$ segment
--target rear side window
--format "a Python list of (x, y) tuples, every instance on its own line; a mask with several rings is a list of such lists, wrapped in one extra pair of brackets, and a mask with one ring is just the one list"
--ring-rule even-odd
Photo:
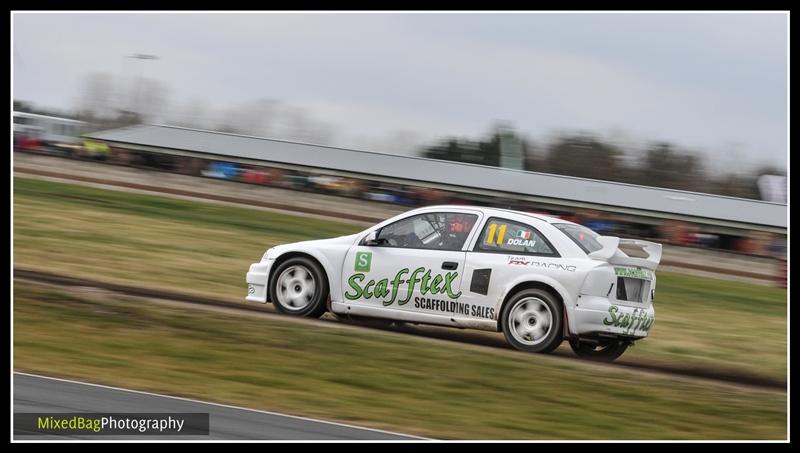
[(561, 231), (580, 247), (586, 254), (591, 253), (602, 249), (602, 245), (595, 239), (599, 236), (599, 234), (584, 226), (575, 224), (551, 224)]
[(487, 222), (475, 247), (476, 251), (552, 256), (558, 256), (557, 252), (541, 233), (531, 226), (524, 224), (500, 218), (490, 218)]

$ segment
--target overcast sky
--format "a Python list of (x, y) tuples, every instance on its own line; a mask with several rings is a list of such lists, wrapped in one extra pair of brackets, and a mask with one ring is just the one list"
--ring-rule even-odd
[[(115, 76), (135, 71), (131, 65), (140, 62), (145, 75), (169, 85), (172, 106), (203, 98), (210, 106), (225, 108), (260, 99), (273, 99), (305, 109), (316, 119), (336, 126), (336, 145), (363, 147), (403, 130), (420, 142), (454, 134), (478, 138), (498, 119), (510, 121), (518, 131), (540, 142), (558, 130), (587, 130), (609, 137), (625, 137), (631, 141), (667, 140), (714, 157), (711, 166), (735, 168), (743, 162), (787, 165), (787, 15), (778, 13), (723, 14), (223, 14), (17, 14), (13, 16), (13, 54), (14, 98), (68, 110), (76, 105), (83, 79), (90, 73), (105, 72)], [(160, 60), (137, 62), (122, 57), (135, 53), (156, 54)]]

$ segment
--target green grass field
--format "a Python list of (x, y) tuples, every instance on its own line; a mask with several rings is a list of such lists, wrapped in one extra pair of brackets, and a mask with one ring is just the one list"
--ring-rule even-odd
[[(92, 188), (17, 177), (14, 181), (14, 265), (131, 285), (155, 287), (224, 298), (234, 303), (244, 303), (245, 288), (244, 277), (250, 263), (258, 261), (266, 248), (284, 242), (349, 234), (362, 229), (353, 225), (230, 206)], [(657, 320), (650, 337), (629, 350), (622, 359), (668, 362), (698, 367), (732, 370), (780, 379), (786, 379), (786, 290), (661, 272), (659, 278), (656, 306)]]
[(786, 394), (650, 374), (556, 358), (344, 327), (335, 324), (288, 321), (178, 307), (77, 289), (47, 288), (20, 281), (15, 283), (14, 318), (14, 366), (17, 370), (52, 375), (351, 423), (437, 438), (477, 439), (786, 439)]

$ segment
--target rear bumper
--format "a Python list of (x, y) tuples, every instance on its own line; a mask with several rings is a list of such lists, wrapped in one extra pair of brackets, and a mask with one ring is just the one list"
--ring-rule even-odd
[(582, 296), (575, 308), (574, 312), (576, 332), (571, 332), (580, 336), (616, 336), (637, 339), (647, 337), (654, 323), (655, 317), (653, 305), (640, 307), (617, 304), (604, 297), (588, 296)]
[(275, 260), (268, 260), (257, 263), (252, 263), (246, 275), (246, 281), (248, 286), (248, 290), (246, 298), (247, 301), (262, 303), (267, 303), (267, 292), (269, 271)]

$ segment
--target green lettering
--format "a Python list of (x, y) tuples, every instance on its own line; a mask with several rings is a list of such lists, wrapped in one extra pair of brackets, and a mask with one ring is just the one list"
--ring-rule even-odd
[(430, 270), (427, 270), (424, 275), (421, 282), (420, 287), (421, 285), (421, 294), (424, 295), (430, 291), (432, 292), (430, 285), (429, 287), (430, 275)]
[(635, 309), (633, 313), (629, 330), (632, 332), (636, 330), (640, 327), (643, 320), (643, 316), (644, 312), (642, 310), (640, 313), (639, 309)]
[(457, 299), (462, 294), (461, 290), (456, 293), (453, 292), (452, 286), (458, 274), (457, 272), (448, 272), (445, 276), (444, 286), (444, 290), (451, 299)]
[(388, 279), (382, 279), (376, 284), (374, 292), (374, 296), (377, 297), (386, 297), (388, 294)]
[(391, 305), (395, 300), (397, 296), (399, 288), (399, 285), (405, 282), (404, 280), (401, 280), (401, 277), (409, 272), (409, 268), (404, 268), (397, 273), (394, 278), (392, 282), (392, 295), (390, 300), (384, 300), (382, 305), (386, 306)]
[(441, 283), (442, 285), (443, 279), (441, 274), (437, 274), (434, 278), (431, 284), (431, 293), (433, 294), (437, 294), (443, 292), (440, 288)]
[(374, 280), (370, 280), (364, 287), (363, 292), (363, 297), (367, 299), (374, 297), (372, 291), (369, 289), (375, 285), (375, 281)]
[(426, 270), (424, 267), (420, 267), (415, 269), (407, 281), (408, 285), (407, 296), (403, 301), (398, 302), (398, 305), (404, 305), (410, 300), (413, 295), (414, 290), (416, 283), (420, 281), (418, 277), (418, 274)]
[(356, 292), (352, 294), (348, 292), (345, 293), (345, 297), (350, 300), (356, 300), (361, 298), (363, 291), (360, 287), (358, 282), (363, 281), (365, 277), (365, 275), (361, 273), (351, 275), (348, 281), (349, 286)]
[(603, 322), (606, 325), (616, 325), (617, 323), (617, 319), (616, 312), (618, 311), (618, 307), (614, 305), (611, 305), (608, 310), (610, 319), (604, 319)]

